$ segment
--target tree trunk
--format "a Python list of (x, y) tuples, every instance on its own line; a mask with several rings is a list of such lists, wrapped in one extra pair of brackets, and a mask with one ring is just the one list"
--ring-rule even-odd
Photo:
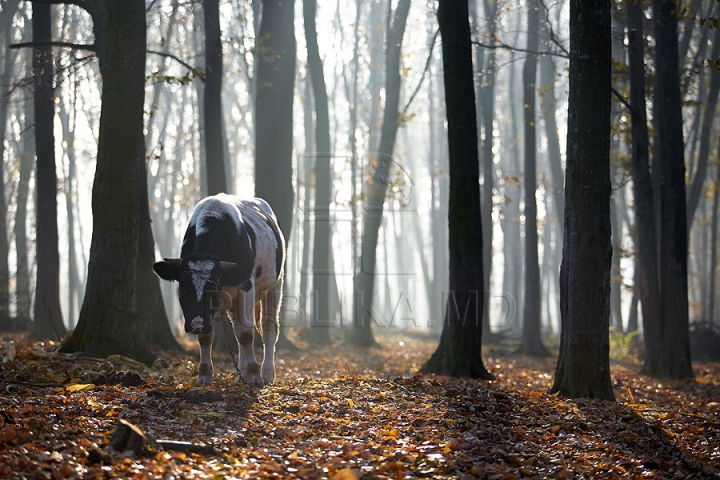
[(288, 243), (292, 233), (292, 215), (294, 196), (292, 181), (292, 116), (296, 54), (296, 44), (294, 34), (294, 1), (279, 2), (265, 0), (263, 4), (261, 26), (257, 37), (259, 54), (256, 84), (257, 88), (255, 113), (256, 121), (255, 195), (265, 199), (271, 205), (277, 216), (279, 224)]
[[(483, 189), (481, 205), (482, 212), (483, 236), (484, 254), (483, 258), (484, 274), (484, 282), (488, 301), (491, 297), (491, 281), (493, 250), (492, 242), (493, 234), (493, 225), (492, 214), (494, 206), (493, 197), (495, 169), (494, 165), (493, 144), (494, 129), (493, 124), (495, 117), (494, 113), (495, 79), (497, 71), (495, 49), (490, 47), (484, 72), (482, 86), (477, 93), (482, 96), (480, 118), (481, 116), (483, 134), (481, 147), (483, 170)], [(488, 29), (488, 41), (490, 45), (494, 45), (496, 36), (497, 18), (497, 0), (484, 0), (484, 6)], [(484, 305), (484, 330), (483, 335), (486, 339), (491, 334), (490, 325), (490, 302), (486, 301)]]
[(221, 35), (219, 20), (219, 0), (203, 0), (205, 36), (205, 84), (203, 100), (205, 125), (206, 169), (207, 195), (214, 195), (228, 190), (225, 166), (225, 152), (223, 136), (222, 105), (222, 97), (223, 61)]
[(303, 0), (303, 11), (308, 58), (308, 68), (313, 90), (316, 117), (315, 132), (315, 173), (315, 202), (313, 212), (314, 217), (313, 268), (313, 296), (317, 301), (313, 309), (313, 323), (311, 333), (311, 343), (318, 345), (329, 345), (331, 342), (329, 330), (335, 322), (330, 313), (330, 281), (334, 273), (330, 268), (331, 244), (330, 240), (331, 230), (331, 216), (330, 207), (332, 182), (330, 132), (328, 106), (328, 98), (322, 64), (319, 51), (315, 20), (317, 7), (317, 0)]
[(457, 2), (453, 0), (440, 0), (438, 8), (438, 20), (442, 41), (450, 162), (450, 188), (448, 212), (450, 264), (450, 282), (444, 323), (439, 345), (433, 356), (421, 367), (421, 372), (460, 377), (491, 379), (495, 378), (484, 367), (481, 355), (483, 324), (482, 316), (485, 290), (483, 285), (482, 232), (480, 201), (476, 118), (474, 101), (472, 57), (467, 2)]
[[(255, 83), (256, 88), (255, 101), (255, 195), (266, 200), (273, 208), (288, 246), (291, 241), (293, 219), (294, 193), (292, 180), (293, 130), (293, 106), (296, 58), (296, 43), (294, 33), (294, 0), (280, 2), (264, 0), (262, 4), (262, 16), (258, 33), (256, 37), (257, 47)], [(278, 349), (295, 348), (287, 338), (285, 328), (281, 325), (277, 345)]]
[(610, 181), (611, 33), (610, 1), (606, 0), (570, 0), (570, 51), (568, 127), (563, 256), (560, 278), (561, 313), (562, 321), (560, 348), (552, 391), (566, 396), (614, 399), (609, 366), (610, 271), (612, 256), (610, 213), (611, 185)]
[(720, 168), (719, 165), (717, 176), (713, 186), (713, 193), (712, 214), (711, 227), (710, 256), (709, 281), (707, 308), (707, 315), (705, 320), (714, 323), (714, 317), (716, 273), (715, 270), (717, 266), (717, 248), (716, 244), (717, 240), (718, 212), (718, 204), (720, 199)]
[(19, 157), (19, 174), (16, 203), (15, 221), (13, 234), (15, 239), (17, 272), (16, 277), (16, 303), (18, 324), (30, 328), (32, 305), (30, 274), (28, 255), (27, 209), (30, 187), (30, 179), (33, 172), (34, 146), (34, 139), (29, 133), (30, 126), (34, 125), (34, 116), (31, 100), (27, 95), (25, 104), (24, 127), (28, 132), (24, 134)]
[[(31, 333), (31, 338), (60, 340), (67, 331), (64, 324), (60, 305), (58, 236), (57, 217), (57, 181), (54, 146), (54, 124), (55, 108), (53, 96), (54, 64), (50, 45), (33, 48), (34, 106), (37, 180), (36, 189), (36, 248), (37, 268), (36, 293), (34, 305), (34, 321)], [(48, 43), (51, 39), (51, 5), (33, 4), (33, 43)]]
[(371, 179), (366, 186), (366, 204), (364, 210), (360, 266), (355, 275), (354, 282), (354, 326), (347, 341), (358, 346), (369, 347), (377, 345), (371, 331), (373, 299), (375, 292), (376, 261), (379, 229), (383, 218), (383, 211), (387, 187), (390, 180), (389, 176), (399, 119), (399, 101), (401, 82), (400, 66), (401, 46), (411, 0), (400, 0), (396, 8), (391, 26), (387, 33), (385, 107), (378, 152), (372, 156), (370, 168)]
[(649, 347), (656, 345), (658, 340), (654, 338), (658, 330), (657, 326), (660, 321), (660, 290), (657, 259), (657, 245), (653, 181), (649, 170), (648, 159), (649, 146), (646, 113), (644, 58), (643, 16), (641, 3), (628, 2), (627, 6), (629, 75), (630, 83), (630, 102), (632, 109), (631, 121), (632, 143), (632, 171), (636, 212), (637, 248), (638, 255), (639, 281), (635, 288), (639, 288), (644, 333), (646, 366), (650, 357), (654, 357), (657, 353), (649, 351)]
[[(2, 75), (0, 79), (0, 327), (9, 326), (10, 318), (10, 291), (9, 248), (7, 224), (7, 211), (4, 173), (5, 169), (4, 154), (4, 141), (7, 129), (8, 113), (8, 90), (13, 71), (13, 65), (15, 56), (13, 52), (6, 49)], [(6, 48), (11, 42), (11, 29), (7, 28), (4, 32), (2, 46)], [(13, 12), (17, 9), (17, 1), (13, 1), (14, 5)], [(4, 9), (2, 13), (7, 15), (11, 14)], [(4, 8), (13, 7), (12, 5), (6, 5)]]
[[(710, 68), (710, 86), (708, 96), (705, 102), (703, 117), (700, 136), (700, 147), (698, 157), (697, 168), (687, 200), (687, 229), (689, 234), (697, 207), (704, 190), (705, 179), (707, 175), (708, 161), (710, 153), (710, 145), (712, 128), (715, 118), (715, 112), (718, 101), (718, 96), (720, 92), (720, 72), (714, 68)], [(713, 44), (712, 52), (710, 58), (717, 59), (720, 55), (720, 28), (716, 28), (712, 44)]]
[(77, 327), (61, 347), (62, 352), (82, 351), (85, 355), (103, 357), (114, 354), (124, 354), (146, 363), (152, 363), (157, 349), (174, 349), (179, 348), (170, 330), (164, 309), (158, 281), (150, 269), (154, 258), (153, 245), (148, 206), (147, 183), (143, 129), (143, 112), (146, 35), (145, 3), (140, 0), (108, 0), (107, 5), (107, 35), (104, 55), (99, 56), (102, 78), (102, 106), (99, 131), (97, 164), (92, 196), (93, 231), (88, 270), (87, 288)]
[(674, 5), (658, 0), (653, 0), (653, 10), (656, 42), (655, 55), (656, 72), (655, 99), (655, 118), (657, 133), (657, 156), (660, 169), (660, 265), (660, 325), (648, 325), (654, 332), (647, 337), (652, 343), (646, 345), (645, 374), (679, 379), (693, 376), (689, 343), (687, 273), (687, 218), (681, 100), (678, 67), (678, 44), (677, 21)]
[[(536, 171), (537, 157), (536, 134), (536, 93), (537, 57), (531, 53), (526, 59), (523, 72), (524, 98), (523, 96), (524, 114), (525, 159), (524, 168), (525, 219), (525, 283), (522, 340), (519, 351), (531, 355), (546, 356), (550, 354), (541, 341), (541, 313), (540, 276), (538, 254), (536, 187), (537, 178)], [(537, 51), (539, 43), (539, 3), (535, 1), (529, 5), (528, 16), (528, 38), (527, 49), (531, 52)]]

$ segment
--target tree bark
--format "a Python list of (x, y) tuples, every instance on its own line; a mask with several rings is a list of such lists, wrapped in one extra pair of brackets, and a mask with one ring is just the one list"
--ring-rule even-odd
[[(523, 71), (524, 99), (524, 150), (525, 154), (524, 171), (525, 217), (525, 284), (522, 337), (520, 351), (530, 355), (546, 356), (550, 354), (541, 341), (541, 316), (540, 273), (538, 255), (537, 211), (536, 197), (537, 179), (536, 169), (537, 159), (536, 130), (536, 93), (537, 57), (531, 53), (526, 59)], [(527, 51), (534, 52), (538, 50), (539, 40), (539, 0), (530, 4), (528, 12), (528, 36)]]
[(124, 354), (146, 363), (152, 363), (157, 349), (175, 349), (179, 348), (170, 330), (164, 309), (158, 281), (150, 269), (154, 258), (153, 245), (148, 206), (147, 183), (143, 129), (143, 113), (146, 35), (145, 3), (141, 0), (108, 0), (105, 54), (99, 57), (103, 81), (97, 164), (92, 196), (93, 226), (86, 293), (77, 327), (61, 347), (62, 352), (82, 351), (85, 355), (103, 357), (114, 354)]
[(204, 105), (205, 131), (207, 195), (212, 195), (228, 191), (227, 175), (225, 169), (225, 150), (223, 137), (222, 98), (223, 59), (220, 24), (219, 19), (219, 0), (203, 0), (203, 4), (205, 35), (205, 80), (203, 100)]
[(632, 172), (636, 210), (637, 249), (639, 274), (635, 289), (639, 287), (644, 336), (646, 347), (646, 361), (657, 353), (649, 351), (647, 347), (658, 344), (654, 336), (658, 330), (656, 326), (660, 321), (660, 290), (657, 259), (657, 243), (653, 186), (648, 161), (649, 144), (646, 112), (644, 60), (643, 15), (641, 3), (627, 2), (629, 76), (630, 88), (632, 151)]
[(317, 301), (313, 309), (313, 323), (311, 333), (311, 343), (318, 345), (329, 345), (331, 342), (329, 330), (334, 325), (334, 319), (330, 315), (330, 281), (334, 273), (330, 268), (330, 258), (332, 251), (330, 239), (331, 231), (331, 217), (330, 206), (332, 185), (330, 131), (328, 107), (328, 99), (322, 63), (319, 52), (315, 18), (317, 7), (317, 0), (303, 0), (303, 11), (308, 58), (308, 68), (312, 85), (316, 116), (315, 133), (315, 152), (312, 156), (315, 160), (315, 200), (313, 212), (314, 218), (313, 267), (312, 271), (313, 287), (313, 296)]
[(371, 157), (371, 179), (366, 186), (366, 202), (363, 219), (360, 266), (355, 275), (354, 282), (354, 325), (348, 339), (350, 343), (368, 348), (377, 345), (371, 331), (372, 317), (372, 303), (376, 291), (375, 284), (378, 234), (383, 218), (384, 204), (388, 185), (390, 181), (389, 176), (399, 119), (399, 106), (400, 88), (402, 84), (400, 68), (401, 47), (411, 0), (400, 0), (396, 8), (390, 28), (387, 32), (385, 107), (378, 152)]
[[(9, 50), (5, 50), (2, 75), (0, 79), (0, 327), (9, 327), (10, 317), (10, 289), (9, 248), (7, 224), (7, 211), (4, 173), (5, 169), (4, 154), (4, 141), (7, 129), (8, 113), (8, 90), (13, 71), (14, 53)], [(6, 4), (2, 13), (9, 16), (16, 11), (19, 1), (15, 0)], [(6, 48), (11, 42), (11, 29), (5, 28), (3, 37), (4, 43), (0, 44)], [(11, 11), (5, 11), (8, 7)]]
[(421, 368), (420, 372), (461, 377), (490, 379), (494, 378), (484, 367), (481, 355), (483, 324), (482, 316), (484, 300), (482, 226), (480, 203), (476, 116), (474, 101), (472, 57), (467, 2), (457, 2), (453, 0), (440, 0), (437, 13), (442, 42), (449, 149), (450, 153), (450, 188), (448, 212), (450, 265), (450, 281), (444, 323), (439, 345), (432, 356)]
[[(704, 189), (705, 181), (707, 175), (708, 163), (710, 152), (710, 144), (712, 127), (715, 119), (715, 112), (718, 101), (718, 96), (720, 92), (720, 72), (713, 68), (710, 68), (710, 86), (708, 95), (705, 104), (700, 136), (700, 147), (698, 155), (697, 170), (688, 194), (687, 203), (687, 230), (689, 235), (695, 213)], [(711, 58), (716, 59), (720, 57), (720, 28), (716, 28), (712, 44)]]
[(611, 185), (610, 181), (611, 33), (610, 1), (606, 0), (570, 0), (570, 55), (567, 157), (565, 191), (565, 221), (563, 255), (560, 278), (560, 290), (562, 323), (560, 348), (552, 391), (566, 396), (614, 399), (610, 376), (609, 361), (610, 271), (612, 255), (610, 216)]
[(657, 155), (660, 172), (660, 291), (660, 325), (652, 324), (647, 338), (651, 343), (646, 343), (646, 360), (643, 371), (650, 375), (680, 379), (693, 376), (689, 343), (687, 261), (687, 219), (681, 99), (678, 66), (678, 38), (675, 5), (659, 0), (653, 0), (656, 45), (655, 52), (656, 79), (655, 92), (655, 118), (657, 133)]
[[(54, 146), (54, 124), (55, 108), (53, 96), (54, 65), (51, 46), (33, 47), (34, 104), (37, 181), (36, 188), (36, 254), (37, 264), (36, 291), (34, 305), (34, 320), (31, 332), (31, 338), (60, 340), (67, 331), (64, 324), (60, 305), (59, 276), (58, 228), (57, 223), (57, 181)], [(51, 5), (33, 4), (33, 43), (48, 43), (51, 39)]]

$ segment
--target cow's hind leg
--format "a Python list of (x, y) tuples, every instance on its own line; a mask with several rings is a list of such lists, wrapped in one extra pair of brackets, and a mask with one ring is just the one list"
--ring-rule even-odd
[(198, 339), (200, 347), (200, 359), (199, 363), (197, 384), (208, 385), (212, 384), (213, 369), (212, 356), (212, 349), (214, 334), (214, 326), (210, 334), (202, 334), (198, 335)]
[(279, 315), (283, 283), (281, 278), (275, 286), (275, 287), (269, 291), (263, 301), (261, 330), (264, 346), (264, 356), (262, 366), (261, 376), (265, 384), (269, 384), (275, 382), (275, 367), (274, 363), (275, 347), (279, 332)]
[(244, 381), (250, 386), (256, 386), (260, 387), (264, 385), (263, 381), (260, 374), (260, 368), (255, 357), (253, 346), (255, 326), (254, 325), (254, 304), (255, 290), (253, 286), (249, 292), (240, 292), (238, 295), (238, 300), (235, 312), (233, 326), (234, 332), (238, 343), (239, 353), (238, 366), (242, 374)]

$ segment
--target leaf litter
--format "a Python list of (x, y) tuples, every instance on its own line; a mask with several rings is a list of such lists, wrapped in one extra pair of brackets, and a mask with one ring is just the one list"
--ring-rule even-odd
[[(485, 365), (498, 379), (486, 381), (417, 375), (417, 370), (435, 349), (433, 340), (384, 338), (385, 349), (320, 348), (278, 353), (278, 379), (274, 385), (254, 390), (236, 381), (229, 359), (216, 355), (216, 372), (213, 386), (195, 386), (197, 358), (189, 355), (165, 355), (149, 367), (124, 356), (99, 359), (58, 353), (56, 342), (30, 343), (15, 336), (16, 346), (2, 350), (0, 371), (0, 478), (329, 478), (337, 480), (368, 478), (477, 478), (500, 479), (533, 478), (716, 478), (720, 475), (720, 363), (695, 364), (696, 380), (667, 381), (636, 374), (640, 366), (629, 361), (611, 367), (617, 402), (564, 398), (549, 394), (555, 360), (512, 355), (505, 349), (491, 347), (485, 354)], [(130, 429), (131, 436), (115, 442), (122, 428)]]

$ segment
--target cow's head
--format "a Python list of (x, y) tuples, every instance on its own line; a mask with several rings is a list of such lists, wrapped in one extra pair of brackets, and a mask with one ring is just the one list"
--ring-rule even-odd
[(231, 306), (227, 304), (228, 300), (222, 297), (222, 286), (241, 284), (244, 280), (244, 272), (240, 272), (237, 263), (220, 261), (216, 256), (205, 254), (192, 254), (182, 258), (168, 258), (154, 264), (153, 270), (159, 277), (169, 281), (177, 281), (179, 285), (179, 298), (185, 321), (185, 332), (195, 334), (206, 334), (211, 332), (213, 318), (221, 314)]

